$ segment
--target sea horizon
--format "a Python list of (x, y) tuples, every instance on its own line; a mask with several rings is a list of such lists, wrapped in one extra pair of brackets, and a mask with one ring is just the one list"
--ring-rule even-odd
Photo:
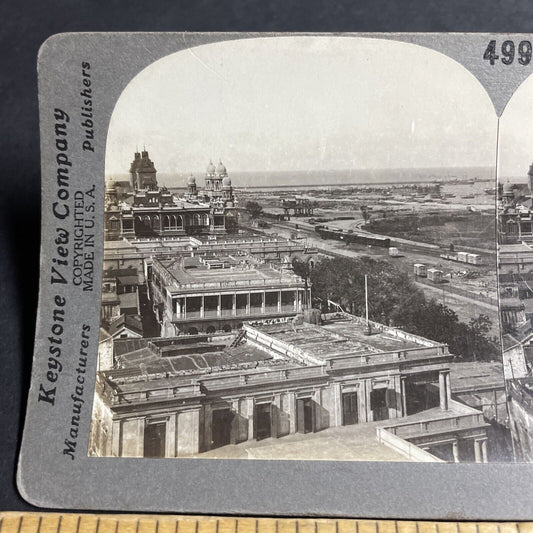
[[(437, 167), (431, 168), (366, 169), (291, 171), (232, 171), (228, 168), (228, 175), (231, 179), (233, 187), (237, 189), (253, 189), (262, 188), (326, 187), (389, 184), (446, 182), (448, 180), (495, 180), (495, 172), (493, 167)], [(191, 173), (158, 173), (157, 177), (159, 185), (177, 189), (186, 188), (187, 180)], [(129, 179), (129, 172), (119, 174), (106, 174), (106, 180), (124, 181)], [(196, 177), (198, 186), (202, 188), (205, 178), (205, 171), (192, 173)]]

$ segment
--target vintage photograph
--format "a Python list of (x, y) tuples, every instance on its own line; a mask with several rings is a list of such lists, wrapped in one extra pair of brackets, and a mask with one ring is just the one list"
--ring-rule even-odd
[[(500, 122), (500, 182), (496, 175), (498, 122), (491, 100), (478, 80), (457, 62), (434, 50), (398, 41), (346, 36), (280, 36), (231, 40), (190, 48), (155, 61), (130, 81), (115, 105), (107, 137), (105, 172), (105, 233), (97, 377), (88, 454), (94, 457), (450, 462), (528, 462), (533, 456), (528, 429), (533, 416), (532, 350), (533, 255), (532, 190), (533, 127), (522, 105), (533, 106), (533, 82), (529, 81), (514, 97)], [(500, 314), (505, 348), (504, 365), (500, 339)]]
[(533, 126), (530, 121), (533, 114), (533, 78), (529, 77), (519, 88), (508, 103), (500, 120), (498, 191), (498, 271), (500, 314), (505, 384), (507, 390), (509, 421), (514, 455), (518, 461), (533, 462), (533, 249)]

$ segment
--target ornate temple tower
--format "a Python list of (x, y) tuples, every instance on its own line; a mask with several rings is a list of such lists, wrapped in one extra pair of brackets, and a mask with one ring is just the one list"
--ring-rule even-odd
[(214, 182), (216, 179), (216, 170), (214, 165), (211, 159), (206, 169), (205, 186), (205, 190), (208, 196), (209, 194), (210, 196), (210, 191), (214, 191)]
[(154, 164), (151, 160), (147, 151), (143, 149), (142, 153), (136, 152), (134, 156), (134, 159), (130, 166), (130, 180), (133, 190), (139, 190), (145, 189), (152, 190), (156, 190), (157, 188), (156, 170)]
[(232, 186), (231, 179), (226, 175), (222, 181), (222, 198), (226, 207), (233, 207), (234, 203), (234, 199)]
[(130, 183), (132, 190), (136, 190), (138, 188), (137, 185), (137, 169), (139, 165), (140, 161), (141, 155), (137, 150), (134, 155), (134, 159), (131, 164), (130, 167), (129, 174), (130, 172)]
[(221, 160), (215, 168), (211, 160), (206, 170), (205, 191), (205, 196), (211, 201), (217, 201), (224, 198), (224, 194), (223, 190), (224, 184), (223, 185), (224, 179), (228, 178), (227, 170)]
[(192, 197), (196, 197), (198, 194), (196, 182), (195, 178), (192, 173), (188, 178), (187, 183), (187, 187), (188, 195)]
[(223, 180), (228, 177), (227, 170), (222, 161), (219, 161), (216, 170), (216, 178), (214, 182), (214, 189), (217, 193), (217, 197), (221, 197), (222, 195)]
[(505, 207), (509, 207), (513, 205), (514, 203), (514, 192), (513, 187), (511, 183), (508, 182), (503, 185), (502, 199), (504, 208)]

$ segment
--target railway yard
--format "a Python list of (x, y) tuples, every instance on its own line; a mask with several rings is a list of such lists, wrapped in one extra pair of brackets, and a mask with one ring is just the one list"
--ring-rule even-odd
[[(305, 240), (308, 246), (317, 248), (320, 253), (330, 256), (357, 257), (366, 255), (390, 261), (412, 278), (428, 297), (443, 303), (455, 311), (460, 319), (466, 322), (480, 314), (486, 314), (492, 321), (491, 335), (499, 336), (494, 221), (494, 196), (487, 194), (476, 199), (470, 199), (472, 189), (479, 188), (479, 183), (473, 183), (470, 188), (461, 183), (467, 201), (476, 201), (475, 205), (465, 203), (465, 198), (453, 198), (428, 194), (424, 201), (415, 201), (408, 186), (401, 189), (403, 195), (390, 193), (379, 198), (374, 189), (357, 195), (357, 202), (354, 206), (354, 190), (335, 191), (333, 198), (323, 201), (332, 191), (310, 191), (305, 194), (315, 202), (312, 216), (291, 216), (289, 220), (283, 220), (275, 206), (286, 192), (280, 195), (279, 191), (263, 191), (255, 197), (265, 210), (257, 225), (260, 232)], [(423, 265), (425, 271), (416, 273), (416, 265)]]

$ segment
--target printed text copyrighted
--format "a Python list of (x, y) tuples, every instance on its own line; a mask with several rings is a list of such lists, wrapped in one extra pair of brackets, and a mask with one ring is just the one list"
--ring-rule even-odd
[[(72, 317), (77, 303), (70, 304), (68, 293), (71, 285), (83, 292), (93, 292), (93, 284), (95, 253), (95, 184), (89, 182), (81, 187), (73, 188), (73, 181), (87, 183), (82, 174), (82, 161), (77, 159), (80, 153), (95, 154), (94, 136), (93, 93), (90, 62), (82, 62), (81, 67), (81, 101), (77, 112), (58, 107), (53, 108), (55, 148), (55, 192), (50, 206), (55, 224), (50, 228), (54, 235), (53, 254), (49, 268), (49, 283), (55, 289), (50, 304), (50, 324), (48, 334), (47, 371), (40, 382), (37, 401), (48, 406), (55, 406), (61, 397), (72, 404), (71, 417), (68, 422), (63, 454), (74, 460), (82, 411), (85, 402), (84, 395), (85, 374), (91, 333), (90, 324), (72, 321), (72, 326), (78, 328), (78, 333), (68, 332), (69, 324), (65, 317)], [(73, 376), (73, 384), (69, 390), (60, 395), (58, 390), (64, 368), (69, 368), (68, 374)], [(67, 347), (69, 339), (78, 337), (79, 343), (77, 348)], [(80, 117), (74, 120), (75, 113)]]

